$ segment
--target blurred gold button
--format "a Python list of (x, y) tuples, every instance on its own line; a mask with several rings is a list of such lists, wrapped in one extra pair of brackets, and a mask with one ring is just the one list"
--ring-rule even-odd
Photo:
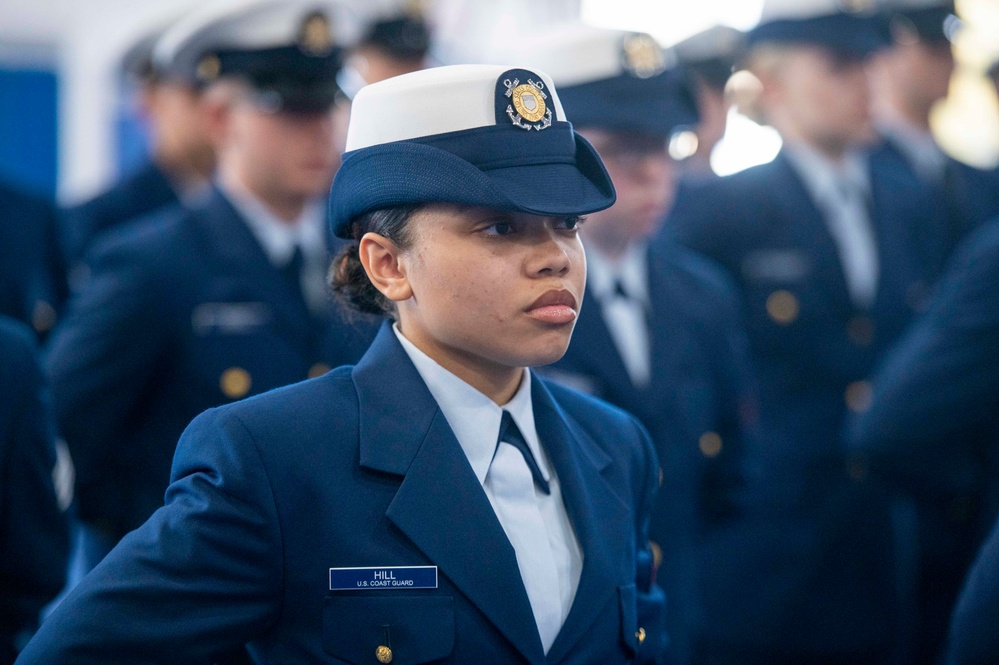
[(798, 318), (800, 311), (800, 305), (797, 297), (792, 293), (786, 290), (778, 290), (770, 294), (766, 301), (766, 310), (771, 319), (777, 323), (783, 325), (787, 325), (794, 322)]
[(391, 649), (387, 646), (382, 645), (377, 647), (375, 654), (376, 658), (380, 663), (387, 664), (392, 662), (393, 658), (393, 654)]
[(222, 391), (226, 396), (232, 399), (237, 399), (246, 395), (250, 390), (252, 383), (251, 375), (244, 369), (239, 367), (230, 367), (222, 373), (219, 384)]
[(849, 384), (846, 389), (845, 394), (845, 402), (849, 409), (858, 413), (866, 411), (870, 408), (872, 401), (872, 388), (869, 382), (865, 381), (857, 381)]
[(315, 378), (321, 376), (331, 370), (330, 365), (320, 362), (314, 364), (309, 368), (308, 373), (308, 378)]
[(722, 440), (719, 434), (712, 431), (708, 431), (701, 435), (699, 439), (699, 449), (704, 456), (710, 458), (714, 458), (718, 456), (722, 449)]
[(642, 644), (646, 638), (646, 632), (643, 627), (639, 627), (636, 633), (636, 637), (639, 644)]
[(847, 335), (851, 342), (858, 346), (867, 347), (873, 343), (874, 337), (874, 324), (872, 320), (865, 316), (857, 316), (850, 319), (847, 325)]
[(650, 548), (652, 553), (653, 559), (653, 568), (657, 570), (660, 566), (662, 562), (663, 558), (662, 550), (659, 544), (654, 541), (650, 541)]
[(38, 301), (33, 309), (31, 319), (32, 325), (37, 333), (44, 333), (51, 329), (55, 323), (57, 317), (55, 308), (49, 302), (43, 301)]

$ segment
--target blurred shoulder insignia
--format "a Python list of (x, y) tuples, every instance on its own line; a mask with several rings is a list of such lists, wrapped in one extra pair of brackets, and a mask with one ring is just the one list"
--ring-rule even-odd
[(304, 18), (299, 31), (299, 45), (302, 50), (309, 54), (318, 56), (328, 54), (334, 46), (333, 31), (329, 20), (325, 14), (315, 11)]
[(532, 128), (540, 131), (552, 125), (552, 111), (546, 105), (547, 95), (544, 91), (545, 84), (540, 80), (536, 82), (530, 78), (525, 85), (516, 78), (512, 80), (506, 79), (502, 82), (506, 88), (505, 96), (511, 100), (512, 104), (508, 105), (506, 109), (507, 114), (514, 125), (528, 131)]
[(647, 79), (662, 73), (667, 69), (666, 55), (663, 49), (654, 38), (649, 35), (641, 33), (636, 33), (625, 38), (622, 48), (622, 65), (627, 72), (641, 79)]

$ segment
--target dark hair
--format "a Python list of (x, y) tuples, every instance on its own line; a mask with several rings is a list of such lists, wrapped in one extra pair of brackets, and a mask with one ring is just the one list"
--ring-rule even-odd
[(359, 242), (366, 232), (376, 233), (388, 239), (402, 249), (408, 248), (412, 242), (411, 231), (406, 227), (409, 220), (423, 205), (408, 205), (381, 209), (366, 213), (352, 220), (350, 228), (353, 240), (337, 254), (332, 263), (328, 275), (328, 283), (337, 299), (351, 309), (359, 313), (394, 316), (396, 312), (394, 303), (388, 299), (372, 284), (365, 271), (359, 256)]

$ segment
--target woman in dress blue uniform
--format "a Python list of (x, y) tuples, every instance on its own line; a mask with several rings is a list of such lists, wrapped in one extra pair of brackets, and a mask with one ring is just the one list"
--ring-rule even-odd
[(454, 66), (417, 72), (365, 87), (355, 98), (346, 154), (330, 195), (330, 216), (335, 234), (355, 241), (336, 263), (335, 281), (341, 295), (363, 309), (383, 308), (393, 315), (359, 365), (208, 412), (194, 421), (180, 440), (165, 506), (127, 538), (59, 606), (22, 656), (22, 663), (201, 662), (247, 641), (255, 662), (338, 663), (655, 663), (664, 648), (662, 597), (653, 584), (647, 529), (659, 471), (650, 439), (636, 420), (611, 406), (536, 378), (526, 367), (553, 362), (566, 350), (583, 295), (586, 262), (577, 232), (578, 216), (613, 204), (614, 189), (597, 154), (568, 124), (550, 78), (539, 72), (496, 66)]

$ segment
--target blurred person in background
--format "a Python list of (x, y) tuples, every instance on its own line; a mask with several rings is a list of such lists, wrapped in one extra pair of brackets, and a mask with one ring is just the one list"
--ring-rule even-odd
[[(981, 226), (960, 245), (926, 311), (898, 342), (875, 376), (870, 409), (854, 417), (849, 428), (850, 444), (868, 459), (872, 470), (886, 477), (914, 498), (919, 520), (918, 581), (916, 589), (916, 628), (913, 634), (916, 663), (938, 663), (954, 606), (970, 566), (999, 509), (999, 355), (999, 220)], [(961, 619), (970, 630), (970, 616)], [(995, 621), (982, 619), (994, 629)], [(980, 579), (972, 584), (990, 584)]]
[(350, 111), (350, 101), (361, 87), (395, 76), (423, 69), (427, 64), (431, 38), (430, 28), (418, 6), (412, 6), (408, 12), (377, 15), (370, 19), (358, 43), (351, 49), (337, 78), (338, 84), (343, 94), (335, 107), (334, 116), (338, 128), (339, 152), (343, 152)]
[[(150, 141), (148, 162), (133, 173), (128, 174), (111, 188), (88, 201), (63, 211), (61, 222), (62, 248), (69, 266), (76, 269), (96, 237), (129, 221), (181, 202), (193, 204), (206, 195), (215, 164), (214, 149), (209, 135), (203, 96), (205, 81), (185, 77), (157, 62), (153, 50), (167, 28), (168, 24), (138, 39), (123, 55), (121, 61), (122, 76), (136, 93), (139, 111), (148, 125)], [(73, 273), (74, 282), (82, 276)]]
[(81, 526), (79, 561), (82, 571), (90, 570), (121, 537), (144, 521), (162, 504), (177, 439), (190, 420), (205, 409), (324, 373), (331, 367), (357, 361), (375, 332), (370, 324), (347, 324), (326, 295), (325, 277), (329, 262), (324, 199), (339, 161), (330, 109), (338, 92), (335, 82), (341, 53), (332, 31), (340, 4), (259, 0), (250, 3), (212, 2), (172, 27), (157, 46), (170, 76), (199, 82), (208, 130), (219, 156), (215, 184), (205, 201), (191, 208), (176, 206), (107, 234), (90, 255), (91, 278), (70, 304), (67, 317), (52, 340), (47, 360), (58, 421), (76, 466), (76, 507)]
[(748, 356), (733, 289), (722, 271), (691, 251), (676, 245), (649, 245), (670, 206), (676, 187), (677, 167), (667, 152), (671, 134), (698, 124), (696, 83), (650, 35), (578, 25), (555, 30), (534, 47), (521, 47), (516, 54), (527, 63), (549, 73), (558, 84), (562, 103), (574, 126), (599, 152), (617, 189), (617, 201), (610, 209), (590, 214), (582, 227), (588, 269), (586, 293), (574, 336), (563, 359), (541, 371), (556, 380), (609, 401), (637, 416), (652, 434), (663, 469), (663, 482), (649, 529), (661, 555), (657, 578), (668, 599), (669, 664), (699, 662), (697, 643), (704, 629), (702, 593), (726, 594), (710, 585), (710, 572), (699, 569), (699, 546), (714, 523), (731, 517), (740, 478), (738, 468), (745, 411), (751, 400)]
[(764, 5), (761, 23), (748, 34), (748, 68), (762, 82), (762, 109), (785, 143), (775, 161), (681, 191), (667, 224), (669, 234), (721, 263), (738, 285), (760, 392), (760, 445), (746, 451), (748, 508), (728, 529), (706, 563), (730, 593), (715, 621), (711, 663), (887, 663), (897, 648), (900, 586), (894, 553), (899, 538), (893, 531), (894, 507), (883, 488), (846, 451), (841, 434), (846, 413), (867, 409), (870, 397), (869, 372), (914, 315), (929, 278), (912, 231), (925, 222), (926, 208), (917, 186), (883, 166), (866, 162), (863, 151), (873, 135), (865, 62), (883, 43), (871, 11), (847, 11), (837, 0), (770, 0)]
[(50, 202), (4, 182), (0, 182), (0, 314), (14, 318), (30, 325), (40, 339), (44, 339), (55, 324), (67, 296), (66, 271), (60, 252), (56, 212), (54, 207)]
[(716, 25), (676, 44), (673, 49), (680, 62), (695, 78), (697, 89), (697, 102), (700, 118), (696, 127), (696, 150), (679, 164), (683, 175), (692, 178), (714, 177), (711, 165), (712, 151), (725, 134), (730, 103), (726, 93), (726, 86), (744, 49), (744, 33), (730, 26)]
[(932, 135), (931, 114), (936, 105), (947, 97), (955, 65), (951, 40), (960, 25), (952, 0), (886, 0), (882, 14), (883, 30), (890, 45), (873, 58), (871, 69), (875, 125), (882, 139), (873, 156), (909, 173), (934, 193), (934, 201), (939, 208), (939, 221), (924, 231), (923, 248), (936, 271), (942, 271), (953, 249), (970, 230), (999, 214), (999, 172), (983, 171), (963, 163), (946, 154)]
[(10, 665), (37, 627), (42, 608), (57, 595), (63, 586), (69, 549), (69, 531), (67, 521), (59, 505), (53, 481), (53, 472), (56, 462), (54, 426), (48, 398), (44, 386), (34, 337), (30, 328), (8, 317), (0, 316), (0, 665)]

